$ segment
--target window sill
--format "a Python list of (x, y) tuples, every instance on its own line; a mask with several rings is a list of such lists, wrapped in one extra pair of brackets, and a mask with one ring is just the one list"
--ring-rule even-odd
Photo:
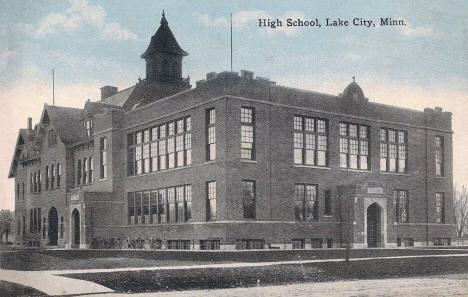
[(97, 180), (100, 182), (105, 181), (107, 181), (107, 178), (105, 178)]
[(248, 163), (256, 164), (257, 162), (257, 160), (243, 159), (241, 159), (241, 162)]
[(202, 164), (206, 164), (204, 165), (208, 164), (212, 164), (216, 163), (216, 160), (209, 160), (211, 161), (206, 161)]
[(332, 168), (323, 166), (307, 165), (297, 164), (293, 164), (293, 167), (301, 168), (305, 168), (322, 169), (329, 170)]
[(368, 170), (356, 169), (344, 168), (340, 168), (340, 170), (344, 171), (355, 172), (368, 173), (372, 173), (372, 171)]
[(446, 177), (444, 176), (435, 176), (435, 178), (440, 179), (446, 179)]
[(380, 174), (389, 175), (395, 175), (406, 176), (410, 176), (410, 174), (406, 173), (390, 172), (386, 172), (380, 171)]
[(332, 215), (323, 215), (324, 218), (331, 218), (334, 216)]

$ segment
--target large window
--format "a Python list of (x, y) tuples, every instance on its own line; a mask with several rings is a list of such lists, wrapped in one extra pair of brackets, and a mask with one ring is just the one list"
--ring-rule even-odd
[(216, 209), (217, 211), (216, 204), (216, 181), (209, 181), (211, 182), (207, 182), (207, 219), (210, 220), (215, 220), (216, 218)]
[(211, 108), (206, 111), (206, 138), (207, 136), (206, 143), (207, 143), (206, 152), (207, 159), (208, 161), (215, 160), (216, 158), (216, 112), (214, 108)]
[(57, 136), (54, 130), (52, 129), (48, 131), (48, 143), (49, 147), (52, 146), (54, 146), (57, 142)]
[(436, 176), (443, 176), (444, 174), (444, 140), (442, 136), (436, 136), (435, 143), (435, 148), (436, 146), (435, 153), (436, 172)]
[(294, 163), (298, 164), (323, 166), (327, 166), (327, 124), (326, 120), (299, 116), (294, 116)]
[(403, 131), (398, 131), (390, 129), (382, 128), (380, 130), (380, 171), (385, 172), (390, 172), (407, 173), (407, 133)]
[(186, 117), (150, 128), (138, 131), (128, 134), (127, 143), (128, 144), (127, 171), (128, 176), (136, 175), (190, 165), (192, 161), (191, 117)]
[(172, 223), (176, 223), (185, 222), (191, 219), (192, 211), (192, 190), (191, 185), (182, 185), (180, 186), (142, 191), (128, 193), (128, 224), (149, 224)]
[(256, 188), (255, 181), (249, 180), (243, 180), (242, 183), (242, 194), (243, 214), (243, 218), (246, 219), (255, 219), (256, 217)]
[(100, 140), (100, 179), (104, 179), (107, 178), (107, 139), (106, 137), (102, 137)]
[(396, 203), (396, 216), (397, 222), (404, 223), (410, 222), (409, 221), (409, 205), (408, 192), (404, 190), (395, 190), (394, 192)]
[(318, 212), (317, 189), (317, 185), (301, 184), (295, 184), (295, 221), (309, 221), (318, 219)]
[(445, 223), (445, 198), (443, 193), (437, 193), (435, 194), (436, 210), (436, 222), (439, 223)]
[(241, 158), (255, 160), (255, 109), (248, 107), (242, 107), (241, 110)]
[(368, 126), (345, 123), (339, 123), (340, 145), (340, 168), (346, 168), (355, 169), (368, 170), (369, 166), (369, 130)]

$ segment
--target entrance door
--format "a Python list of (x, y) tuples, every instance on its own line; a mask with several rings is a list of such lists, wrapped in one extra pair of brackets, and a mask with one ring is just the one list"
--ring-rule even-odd
[(76, 209), (74, 209), (72, 213), (72, 217), (73, 235), (73, 241), (72, 241), (74, 245), (78, 245), (79, 247), (80, 241), (80, 218), (79, 211)]
[(58, 235), (58, 214), (56, 208), (52, 207), (49, 211), (48, 216), (48, 231), (49, 245), (57, 245)]
[(374, 203), (368, 207), (367, 212), (367, 241), (368, 247), (375, 247), (379, 246), (380, 240), (380, 208), (378, 204)]

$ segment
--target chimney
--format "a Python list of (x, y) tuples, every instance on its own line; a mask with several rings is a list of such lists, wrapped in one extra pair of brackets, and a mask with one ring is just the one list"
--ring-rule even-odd
[(27, 127), (28, 131), (31, 131), (32, 129), (32, 119), (33, 118), (29, 117), (27, 119)]
[(101, 88), (100, 87), (101, 93), (101, 100), (102, 100), (111, 96), (117, 93), (118, 92), (118, 88), (113, 86), (105, 86)]

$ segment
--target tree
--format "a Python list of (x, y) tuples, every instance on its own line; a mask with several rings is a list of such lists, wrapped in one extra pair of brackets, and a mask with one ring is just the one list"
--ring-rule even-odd
[(5, 209), (1, 209), (3, 210), (0, 210), (0, 240), (2, 239), (4, 234), (6, 234), (6, 242), (8, 242), (8, 237), (11, 232), (12, 232), (14, 218), (13, 220), (13, 212), (9, 210)]
[(453, 193), (454, 197), (455, 219), (457, 230), (457, 238), (463, 238), (464, 232), (467, 226), (468, 222), (468, 193), (466, 188), (464, 184), (459, 192), (455, 183)]

